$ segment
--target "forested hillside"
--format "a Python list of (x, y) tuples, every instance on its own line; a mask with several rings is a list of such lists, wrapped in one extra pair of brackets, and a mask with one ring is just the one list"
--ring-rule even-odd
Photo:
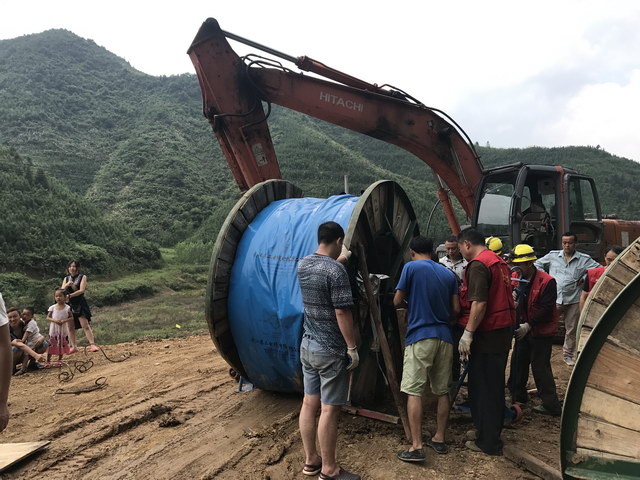
[[(57, 188), (55, 178), (76, 194), (65, 191), (64, 197), (84, 206), (81, 210), (59, 209), (60, 217), (80, 216), (87, 225), (94, 220), (116, 226), (121, 232), (122, 245), (144, 238), (155, 245), (171, 246), (186, 241), (193, 245), (214, 241), (218, 229), (239, 194), (210, 127), (202, 115), (201, 95), (195, 75), (155, 77), (136, 71), (127, 62), (92, 42), (62, 29), (0, 42), (0, 144), (13, 148), (18, 154), (30, 158), (35, 172)], [(357, 193), (378, 179), (392, 179), (403, 185), (416, 209), (423, 230), (436, 197), (431, 172), (420, 160), (393, 146), (275, 106), (269, 122), (284, 177), (300, 186), (308, 196), (326, 196), (343, 190), (343, 175), (349, 175), (351, 191)], [(561, 164), (596, 178), (604, 212), (630, 218), (640, 218), (640, 206), (630, 200), (640, 188), (640, 165), (594, 147), (513, 149), (479, 148), (485, 167), (517, 162)], [(48, 245), (28, 243), (17, 249), (5, 241), (11, 255), (29, 257), (34, 265), (65, 257), (71, 245), (58, 258)], [(25, 210), (5, 202), (1, 205), (3, 218), (16, 222), (26, 217)], [(447, 231), (442, 211), (437, 209), (430, 232), (441, 239)], [(84, 243), (110, 250), (96, 239)], [(19, 213), (7, 215), (4, 210), (17, 207)], [(4, 225), (9, 229), (21, 228), (22, 223)], [(37, 214), (30, 223), (45, 222)]]
[(79, 195), (70, 191), (53, 178), (48, 178), (41, 169), (33, 167), (30, 161), (22, 158), (12, 149), (0, 147), (0, 163), (3, 173), (0, 177), (0, 204), (2, 208), (2, 221), (0, 225), (0, 251), (2, 255), (2, 270), (25, 272), (40, 275), (62, 275), (69, 260), (80, 257), (88, 263), (88, 272), (107, 273), (123, 269), (155, 267), (159, 264), (160, 255), (158, 249), (151, 242), (136, 237), (126, 225), (120, 225), (109, 219), (93, 204)]

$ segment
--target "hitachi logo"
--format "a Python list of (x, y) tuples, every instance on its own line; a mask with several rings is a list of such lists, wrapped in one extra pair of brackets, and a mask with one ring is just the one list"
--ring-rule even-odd
[(335, 105), (341, 106), (348, 109), (360, 112), (363, 112), (363, 104), (355, 102), (352, 100), (346, 100), (338, 96), (331, 94), (320, 91), (320, 100)]

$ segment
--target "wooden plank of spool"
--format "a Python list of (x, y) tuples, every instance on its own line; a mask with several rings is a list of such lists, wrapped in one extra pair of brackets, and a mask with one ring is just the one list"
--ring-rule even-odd
[(626, 461), (635, 460), (631, 457), (602, 452), (597, 450), (582, 448), (576, 448), (577, 460), (581, 457), (594, 457), (599, 458), (606, 461), (621, 460)]
[(401, 392), (393, 360), (385, 332), (381, 321), (380, 312), (377, 305), (369, 277), (369, 273), (366, 261), (366, 257), (364, 249), (362, 245), (358, 245), (358, 255), (360, 270), (365, 288), (370, 308), (372, 312), (385, 365), (387, 372), (388, 381), (391, 392), (402, 422), (407, 440), (411, 441), (411, 434), (409, 426), (407, 412)]
[(597, 450), (624, 456), (640, 459), (640, 432), (604, 422), (596, 419), (581, 415), (578, 421), (578, 425), (576, 443), (577, 447)]
[(611, 336), (615, 338), (618, 343), (631, 348), (637, 352), (640, 351), (640, 305), (636, 302), (626, 312), (624, 322), (619, 322), (613, 330)]
[(603, 391), (590, 387), (586, 387), (584, 391), (581, 407), (581, 412), (604, 422), (624, 427), (628, 429), (635, 430), (640, 432), (640, 404), (629, 401)]
[(605, 343), (600, 350), (599, 354), (590, 371), (587, 383), (587, 387), (591, 387), (614, 395), (632, 402), (640, 404), (640, 389), (636, 386), (640, 385), (640, 358), (610, 343)]

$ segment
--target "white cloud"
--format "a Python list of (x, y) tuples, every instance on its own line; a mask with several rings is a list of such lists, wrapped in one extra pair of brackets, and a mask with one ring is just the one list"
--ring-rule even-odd
[(628, 82), (622, 85), (613, 82), (590, 85), (583, 87), (566, 105), (564, 112), (557, 122), (546, 128), (543, 134), (559, 145), (582, 144), (599, 145), (607, 151), (636, 160), (640, 160), (640, 148), (638, 130), (638, 109), (640, 105), (640, 67), (632, 72)]

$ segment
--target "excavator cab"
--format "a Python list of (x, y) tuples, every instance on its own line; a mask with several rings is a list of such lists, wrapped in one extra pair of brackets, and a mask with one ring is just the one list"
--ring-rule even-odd
[(602, 222), (596, 190), (592, 179), (578, 174), (571, 170), (553, 166), (516, 164), (503, 167), (487, 170), (479, 188), (474, 211), (473, 225), (486, 235), (500, 237), (506, 250), (510, 250), (519, 243), (525, 243), (531, 245), (539, 257), (554, 249), (560, 249), (562, 233), (569, 231), (576, 233), (578, 238), (578, 249), (597, 258), (601, 255), (602, 235)]

